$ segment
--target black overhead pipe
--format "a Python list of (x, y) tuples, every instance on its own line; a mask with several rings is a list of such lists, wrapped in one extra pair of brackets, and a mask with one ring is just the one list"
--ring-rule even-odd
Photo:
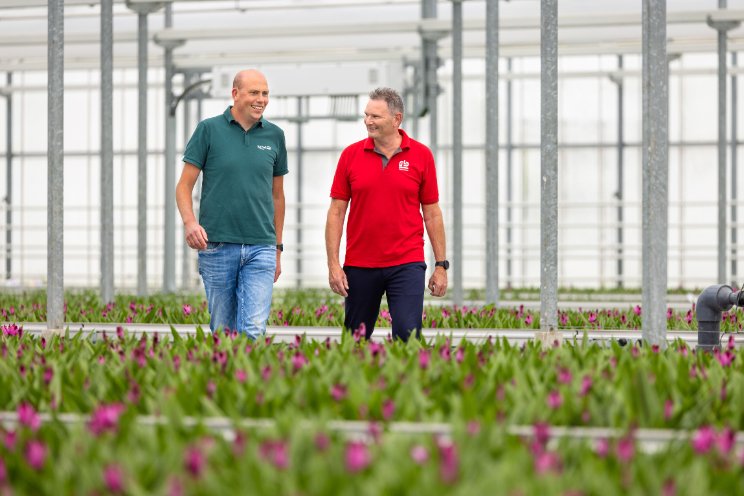
[(696, 315), (698, 323), (698, 344), (697, 348), (706, 351), (711, 351), (720, 347), (720, 324), (722, 320), (722, 312), (727, 311), (735, 305), (740, 307), (744, 306), (744, 291), (738, 291), (727, 285), (715, 285), (705, 288), (698, 298), (696, 306)]

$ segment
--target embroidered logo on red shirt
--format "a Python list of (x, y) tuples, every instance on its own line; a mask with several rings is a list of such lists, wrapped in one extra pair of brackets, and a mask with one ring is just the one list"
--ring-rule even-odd
[(401, 160), (399, 163), (399, 170), (406, 171), (410, 170), (409, 169), (409, 163), (405, 160)]

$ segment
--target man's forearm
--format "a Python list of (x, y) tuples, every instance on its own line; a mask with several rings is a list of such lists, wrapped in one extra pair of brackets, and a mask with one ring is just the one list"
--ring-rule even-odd
[(325, 236), (327, 257), (327, 262), (329, 267), (340, 265), (340, 261), (339, 256), (343, 225), (343, 218), (339, 218), (338, 214), (329, 211), (328, 219), (327, 219)]
[(285, 199), (283, 195), (280, 197), (274, 197), (274, 221), (276, 237), (276, 243), (279, 244), (283, 242), (283, 228), (285, 216)]

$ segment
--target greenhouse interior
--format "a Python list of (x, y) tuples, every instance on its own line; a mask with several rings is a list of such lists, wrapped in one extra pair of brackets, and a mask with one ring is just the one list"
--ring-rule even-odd
[[(0, 495), (145, 494), (460, 494), (464, 495), (741, 494), (744, 471), (744, 359), (735, 360), (742, 345), (744, 287), (739, 212), (740, 113), (739, 73), (744, 72), (744, 0), (47, 0), (0, 0), (0, 179), (0, 314)], [(214, 277), (224, 257), (235, 246), (239, 276)], [(270, 160), (274, 171), (223, 173), (214, 168), (233, 160), (253, 170)], [(383, 161), (375, 187), (359, 182), (368, 160)], [(262, 252), (271, 267), (252, 270)]]

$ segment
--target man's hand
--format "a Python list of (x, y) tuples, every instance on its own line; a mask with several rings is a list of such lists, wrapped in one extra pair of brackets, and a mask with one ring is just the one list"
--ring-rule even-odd
[(189, 247), (198, 250), (202, 250), (206, 249), (208, 240), (206, 232), (201, 225), (194, 221), (186, 224), (184, 228), (185, 234), (185, 239)]
[(329, 269), (329, 284), (334, 293), (338, 294), (344, 297), (348, 297), (348, 291), (349, 287), (346, 275), (341, 266), (335, 266), (330, 268)]
[(434, 273), (432, 275), (429, 281), (428, 286), (432, 296), (441, 297), (445, 295), (447, 288), (448, 284), (447, 271), (442, 267), (435, 267)]
[(282, 251), (278, 249), (276, 251), (276, 267), (275, 272), (274, 283), (276, 283), (278, 279), (281, 274), (281, 257)]

